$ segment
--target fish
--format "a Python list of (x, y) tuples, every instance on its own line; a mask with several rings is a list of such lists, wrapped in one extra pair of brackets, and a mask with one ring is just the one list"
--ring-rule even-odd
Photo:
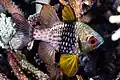
[[(59, 55), (60, 53), (60, 59), (58, 62), (59, 66), (62, 71), (66, 76), (71, 77), (75, 75), (78, 70), (78, 56), (84, 53), (86, 53), (93, 50), (98, 48), (99, 46), (103, 44), (104, 41), (102, 37), (94, 30), (88, 25), (82, 22), (77, 20), (75, 14), (73, 10), (69, 4), (64, 6), (64, 7), (62, 10), (62, 16), (63, 20), (61, 22), (59, 19), (53, 7), (48, 4), (45, 4), (41, 3), (43, 6), (40, 13), (40, 18), (42, 19), (39, 21), (43, 23), (41, 24), (46, 26), (46, 28), (42, 29), (40, 29), (34, 28), (33, 35), (34, 40), (40, 40), (38, 51), (38, 54), (41, 60), (47, 64), (47, 65), (52, 66), (55, 68), (55, 69), (49, 69), (49, 67), (47, 67), (51, 74), (56, 74), (57, 70), (55, 70), (56, 68), (54, 67), (56, 64), (56, 55)], [(67, 67), (70, 70), (66, 70)], [(55, 71), (55, 73), (51, 73), (54, 72)], [(65, 65), (67, 66), (62, 66)], [(67, 61), (68, 60), (70, 61)], [(74, 67), (71, 67), (72, 66)]]
[[(53, 26), (51, 28), (46, 28), (46, 29), (39, 30), (39, 29), (34, 29), (33, 36), (35, 40), (41, 40), (41, 41), (44, 41), (51, 44), (51, 45), (55, 50), (59, 52), (62, 52), (62, 53), (79, 53), (80, 54), (81, 52), (86, 53), (94, 49), (98, 48), (100, 45), (103, 44), (104, 41), (103, 38), (94, 30), (90, 26), (82, 22), (73, 20), (73, 21), (69, 19), (69, 21), (65, 20), (64, 21), (59, 21), (59, 20), (54, 21), (54, 23), (52, 22), (52, 18), (51, 21), (49, 21), (51, 23), (52, 22), (53, 23), (48, 25), (48, 26)], [(71, 15), (69, 15), (68, 13), (71, 13), (69, 12), (70, 11), (69, 9), (70, 9), (70, 6), (69, 5), (67, 5), (64, 7), (63, 12), (65, 12), (64, 14), (63, 17), (66, 17), (67, 15), (68, 14), (68, 16), (71, 16)], [(48, 7), (50, 7), (50, 5), (44, 5), (44, 7), (48, 8)], [(51, 13), (48, 13), (51, 17), (55, 15), (52, 15), (52, 12)], [(69, 10), (67, 14), (67, 10), (66, 9), (68, 9)], [(69, 17), (70, 19), (71, 17)], [(80, 53), (79, 50), (80, 50)], [(72, 11), (72, 10), (71, 10)], [(49, 11), (48, 11), (49, 12)], [(66, 12), (65, 11), (66, 11)], [(66, 15), (65, 14), (66, 14)], [(73, 15), (73, 14), (72, 14)], [(54, 18), (53, 18), (54, 19)], [(74, 18), (73, 18), (74, 19)]]
[(53, 48), (59, 52), (68, 53), (78, 53), (80, 54), (81, 52), (79, 53), (78, 51), (80, 47), (81, 47), (80, 51), (85, 52), (88, 52), (94, 49), (99, 47), (103, 42), (103, 39), (102, 38), (98, 33), (94, 32), (94, 30), (87, 25), (83, 23), (79, 22), (75, 22), (71, 24), (71, 23), (56, 22), (53, 26), (54, 26), (54, 27), (42, 30), (35, 29), (33, 35), (33, 36), (35, 39), (36, 40), (40, 40), (50, 43)]

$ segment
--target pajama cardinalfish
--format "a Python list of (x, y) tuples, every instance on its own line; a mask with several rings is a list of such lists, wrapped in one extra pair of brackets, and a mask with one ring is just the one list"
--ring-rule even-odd
[[(42, 29), (43, 30), (34, 29), (33, 36), (35, 40), (39, 40), (44, 41), (49, 43), (53, 48), (54, 49), (59, 52), (64, 53), (72, 54), (77, 53), (79, 54), (88, 52), (99, 47), (104, 41), (102, 37), (94, 30), (88, 25), (82, 22), (78, 21), (77, 22), (74, 14), (74, 13), (72, 9), (69, 5), (65, 5), (62, 11), (62, 15), (63, 21), (60, 21), (57, 16), (54, 10), (50, 5), (44, 4), (41, 12), (42, 15), (42, 11), (46, 10), (47, 18), (49, 14), (50, 19), (49, 17), (48, 23), (47, 21), (46, 23), (50, 25), (46, 25), (51, 27), (50, 28)], [(46, 19), (45, 17), (44, 19)]]
[[(69, 4), (64, 6), (64, 7), (62, 10), (62, 21), (60, 21), (57, 15), (55, 9), (54, 11), (54, 7), (50, 6), (51, 5), (41, 3), (43, 6), (40, 13), (40, 22), (42, 28), (42, 26), (46, 26), (46, 28), (44, 29), (34, 29), (33, 34), (34, 39), (36, 40), (40, 40), (44, 43), (42, 44), (40, 44), (38, 51), (40, 58), (47, 64), (51, 64), (49, 65), (55, 66), (54, 63), (58, 63), (58, 64), (60, 67), (60, 69), (66, 76), (71, 77), (75, 76), (76, 72), (77, 73), (79, 65), (81, 65), (77, 62), (79, 62), (79, 59), (78, 58), (80, 54), (89, 52), (90, 51), (99, 47), (104, 41), (102, 37), (88, 25), (77, 20), (75, 16), (75, 14), (73, 10)], [(56, 55), (60, 53), (59, 60), (56, 59)]]

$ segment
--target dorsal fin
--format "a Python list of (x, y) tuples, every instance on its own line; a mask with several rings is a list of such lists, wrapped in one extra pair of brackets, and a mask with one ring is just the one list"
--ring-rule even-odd
[[(42, 3), (37, 2), (37, 3), (42, 5), (42, 8), (40, 12), (40, 21), (41, 23), (47, 25), (45, 26), (49, 26), (57, 21), (59, 21), (59, 19), (55, 10), (52, 6), (48, 4)], [(35, 3), (36, 3), (36, 2), (35, 1)]]
[(62, 10), (62, 15), (63, 21), (69, 21), (67, 22), (71, 21), (75, 21), (76, 19), (75, 14), (73, 10), (69, 4), (67, 4), (67, 6), (66, 4)]

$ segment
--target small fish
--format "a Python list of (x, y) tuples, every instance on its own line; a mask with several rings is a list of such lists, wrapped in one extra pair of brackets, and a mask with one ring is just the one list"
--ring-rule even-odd
[[(47, 25), (52, 27), (50, 28), (43, 29), (41, 30), (35, 29), (33, 35), (33, 36), (36, 40), (40, 40), (50, 43), (51, 45), (56, 51), (64, 53), (73, 53), (71, 54), (77, 53), (81, 54), (81, 52), (88, 52), (92, 50), (97, 48), (104, 42), (102, 37), (95, 31), (89, 26), (88, 25), (83, 23), (79, 21), (71, 20), (69, 19), (76, 19), (74, 18), (69, 17), (68, 22), (67, 19), (65, 21), (61, 21), (57, 20), (53, 22), (52, 21), (52, 18), (50, 22), (51, 22), (54, 24)], [(67, 13), (69, 13), (72, 11), (69, 5), (66, 5), (63, 10), (63, 12), (66, 11), (64, 14), (66, 13), (66, 14), (65, 16), (62, 16), (68, 18), (66, 17), (67, 15)], [(49, 5), (45, 5), (43, 6), (47, 8), (51, 6)], [(51, 16), (54, 16), (54, 14), (52, 15), (52, 12), (49, 12), (51, 13), (47, 13)], [(68, 16), (72, 16), (75, 14), (69, 15), (71, 14), (68, 14)], [(68, 9), (69, 12), (67, 12), (67, 9)]]
[(84, 52), (88, 52), (100, 46), (103, 42), (103, 40), (99, 34), (97, 33), (91, 28), (87, 25), (83, 23), (79, 22), (73, 22), (72, 24), (70, 23), (57, 22), (52, 26), (54, 27), (42, 30), (38, 30), (36, 29), (35, 28), (33, 37), (37, 40), (41, 40), (47, 42), (51, 44), (51, 47), (52, 45), (54, 49), (60, 52), (67, 53), (78, 53), (80, 52), (76, 51), (76, 47), (79, 50)]
[[(41, 25), (43, 25), (47, 28), (41, 29), (39, 27), (39, 31), (38, 29), (34, 29), (33, 36), (36, 40), (41, 40), (39, 44), (38, 53), (39, 56), (41, 60), (49, 66), (46, 66), (48, 71), (52, 77), (56, 78), (56, 76), (60, 76), (59, 71), (55, 66), (56, 66), (56, 57), (57, 53), (59, 55), (60, 53), (60, 61), (58, 61), (59, 66), (60, 64), (60, 69), (65, 75), (71, 77), (75, 75), (78, 70), (78, 55), (85, 53), (97, 48), (98, 47), (104, 42), (102, 37), (95, 31), (89, 26), (88, 25), (83, 23), (79, 21), (77, 21), (75, 14), (73, 10), (70, 5), (65, 5), (63, 9), (62, 10), (62, 16), (63, 20), (61, 22), (59, 19), (53, 7), (49, 5), (41, 3), (43, 5), (42, 9), (40, 13), (39, 21), (41, 24), (40, 23), (40, 27), (44, 27), (42, 26)], [(51, 66), (53, 67), (50, 67)]]

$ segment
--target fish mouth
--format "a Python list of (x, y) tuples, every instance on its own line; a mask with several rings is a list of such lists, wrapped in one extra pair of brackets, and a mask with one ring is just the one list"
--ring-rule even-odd
[[(96, 48), (100, 47), (104, 43), (104, 41), (102, 37), (99, 37), (98, 40), (100, 40), (98, 41), (98, 44)], [(100, 36), (100, 35), (99, 35)]]
[(100, 42), (96, 48), (100, 47), (104, 42), (104, 40), (101, 42)]
[(96, 48), (100, 47), (104, 42), (104, 40), (100, 34), (96, 32), (92, 34), (94, 35), (95, 38), (96, 36), (97, 42)]

